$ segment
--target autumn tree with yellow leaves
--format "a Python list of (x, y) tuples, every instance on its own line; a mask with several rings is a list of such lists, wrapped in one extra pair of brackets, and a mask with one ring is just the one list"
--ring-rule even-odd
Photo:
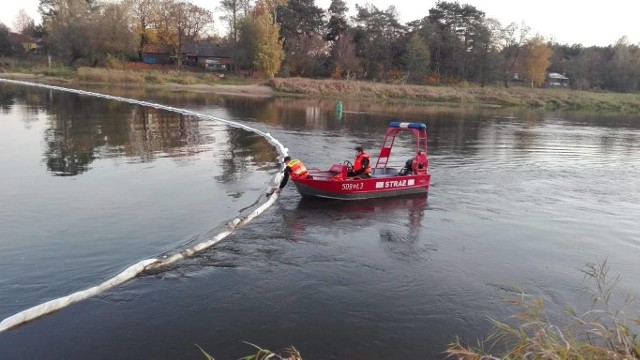
[(254, 63), (257, 69), (264, 72), (270, 78), (274, 78), (275, 74), (279, 71), (284, 57), (284, 53), (282, 43), (279, 39), (279, 26), (273, 22), (273, 18), (269, 12), (265, 12), (256, 17), (257, 46)]
[(543, 85), (546, 78), (546, 74), (547, 70), (551, 64), (550, 60), (553, 53), (553, 50), (548, 46), (543, 37), (538, 35), (527, 42), (525, 49), (525, 55), (523, 59), (523, 69), (533, 88), (535, 86), (540, 87)]

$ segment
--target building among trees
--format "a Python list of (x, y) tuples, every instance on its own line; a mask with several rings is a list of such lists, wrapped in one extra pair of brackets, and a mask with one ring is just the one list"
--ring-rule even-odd
[(568, 87), (569, 85), (569, 78), (563, 75), (558, 73), (552, 72), (547, 75), (547, 79), (546, 84), (549, 87)]
[(142, 59), (144, 63), (149, 64), (170, 64), (174, 63), (175, 58), (175, 54), (172, 47), (170, 45), (156, 44), (145, 44), (142, 48)]
[(227, 71), (231, 63), (231, 57), (228, 51), (228, 48), (215, 43), (201, 42), (188, 44), (185, 48), (185, 51), (183, 55), (183, 63), (186, 65), (197, 66), (206, 70), (217, 71)]
[[(180, 55), (182, 65), (191, 66), (213, 71), (227, 71), (232, 60), (227, 48), (218, 44), (206, 42), (194, 42), (186, 45)], [(177, 63), (177, 56), (172, 45), (165, 44), (145, 44), (142, 49), (142, 59), (144, 63), (165, 65)]]

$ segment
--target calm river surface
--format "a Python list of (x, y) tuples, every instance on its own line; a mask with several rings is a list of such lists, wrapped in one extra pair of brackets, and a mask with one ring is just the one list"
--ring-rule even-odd
[[(144, 275), (100, 295), (0, 334), (0, 359), (204, 359), (196, 343), (217, 359), (236, 359), (254, 351), (245, 341), (278, 351), (293, 344), (306, 359), (364, 359), (443, 358), (442, 350), (458, 336), (473, 343), (491, 329), (489, 318), (504, 319), (514, 311), (505, 302), (517, 295), (513, 287), (543, 298), (554, 320), (567, 304), (582, 312), (589, 309), (590, 297), (582, 295), (584, 265), (607, 260), (612, 272), (623, 274), (619, 292), (640, 293), (640, 116), (493, 109), (371, 105), (345, 101), (343, 118), (337, 120), (333, 100), (253, 99), (205, 94), (102, 88), (95, 91), (160, 103), (233, 120), (271, 133), (309, 166), (322, 168), (353, 157), (353, 146), (360, 144), (375, 154), (390, 120), (427, 122), (432, 182), (428, 198), (412, 197), (360, 202), (304, 201), (290, 184), (273, 207), (214, 247), (168, 268)], [(225, 223), (258, 202), (277, 168), (277, 154), (268, 142), (254, 134), (211, 121), (129, 104), (54, 91), (0, 83), (0, 320), (29, 307), (98, 284), (139, 260), (162, 255), (215, 236)], [(410, 152), (411, 141), (400, 141), (394, 149), (396, 165), (402, 164)]]

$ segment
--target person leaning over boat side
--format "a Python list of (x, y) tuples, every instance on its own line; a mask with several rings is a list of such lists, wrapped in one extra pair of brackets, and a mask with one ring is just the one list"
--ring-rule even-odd
[(364, 150), (362, 146), (357, 146), (353, 149), (356, 151), (356, 154), (353, 166), (353, 170), (347, 173), (347, 176), (351, 177), (355, 176), (359, 176), (362, 178), (369, 178), (371, 173), (370, 159), (370, 155), (366, 152)]
[(297, 159), (293, 159), (289, 156), (284, 157), (284, 163), (285, 167), (283, 171), (283, 177), (280, 184), (278, 188), (273, 191), (268, 192), (267, 195), (271, 195), (274, 192), (280, 193), (282, 189), (286, 186), (290, 177), (297, 179), (302, 179), (311, 178), (306, 168), (302, 162)]

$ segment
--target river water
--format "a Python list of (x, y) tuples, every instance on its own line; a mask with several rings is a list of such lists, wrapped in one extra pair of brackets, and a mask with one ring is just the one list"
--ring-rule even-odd
[[(640, 247), (640, 122), (639, 116), (487, 108), (384, 105), (345, 101), (343, 117), (337, 117), (332, 100), (266, 99), (133, 89), (93, 88), (97, 91), (174, 106), (239, 122), (269, 132), (309, 167), (323, 168), (353, 157), (353, 145), (362, 145), (375, 155), (389, 120), (426, 122), (432, 180), (428, 198), (420, 196), (357, 202), (305, 201), (290, 184), (274, 206), (209, 250), (167, 268), (148, 273), (100, 295), (0, 334), (0, 358), (204, 359), (196, 343), (217, 359), (235, 359), (253, 352), (248, 342), (277, 351), (293, 344), (306, 359), (353, 359), (442, 358), (447, 345), (459, 337), (471, 343), (491, 330), (490, 318), (503, 319), (514, 312), (505, 302), (518, 295), (514, 288), (544, 299), (552, 319), (560, 322), (566, 304), (586, 312), (592, 299), (583, 295), (585, 264), (607, 262), (613, 273), (622, 273), (619, 293), (640, 292), (640, 276), (636, 270)], [(277, 171), (277, 153), (268, 142), (256, 135), (215, 122), (139, 106), (44, 89), (0, 84), (0, 320), (31, 306), (98, 284), (138, 260), (167, 254), (215, 235), (228, 221), (265, 198), (262, 194)], [(411, 151), (411, 141), (399, 141), (394, 148), (396, 166), (402, 164)]]

